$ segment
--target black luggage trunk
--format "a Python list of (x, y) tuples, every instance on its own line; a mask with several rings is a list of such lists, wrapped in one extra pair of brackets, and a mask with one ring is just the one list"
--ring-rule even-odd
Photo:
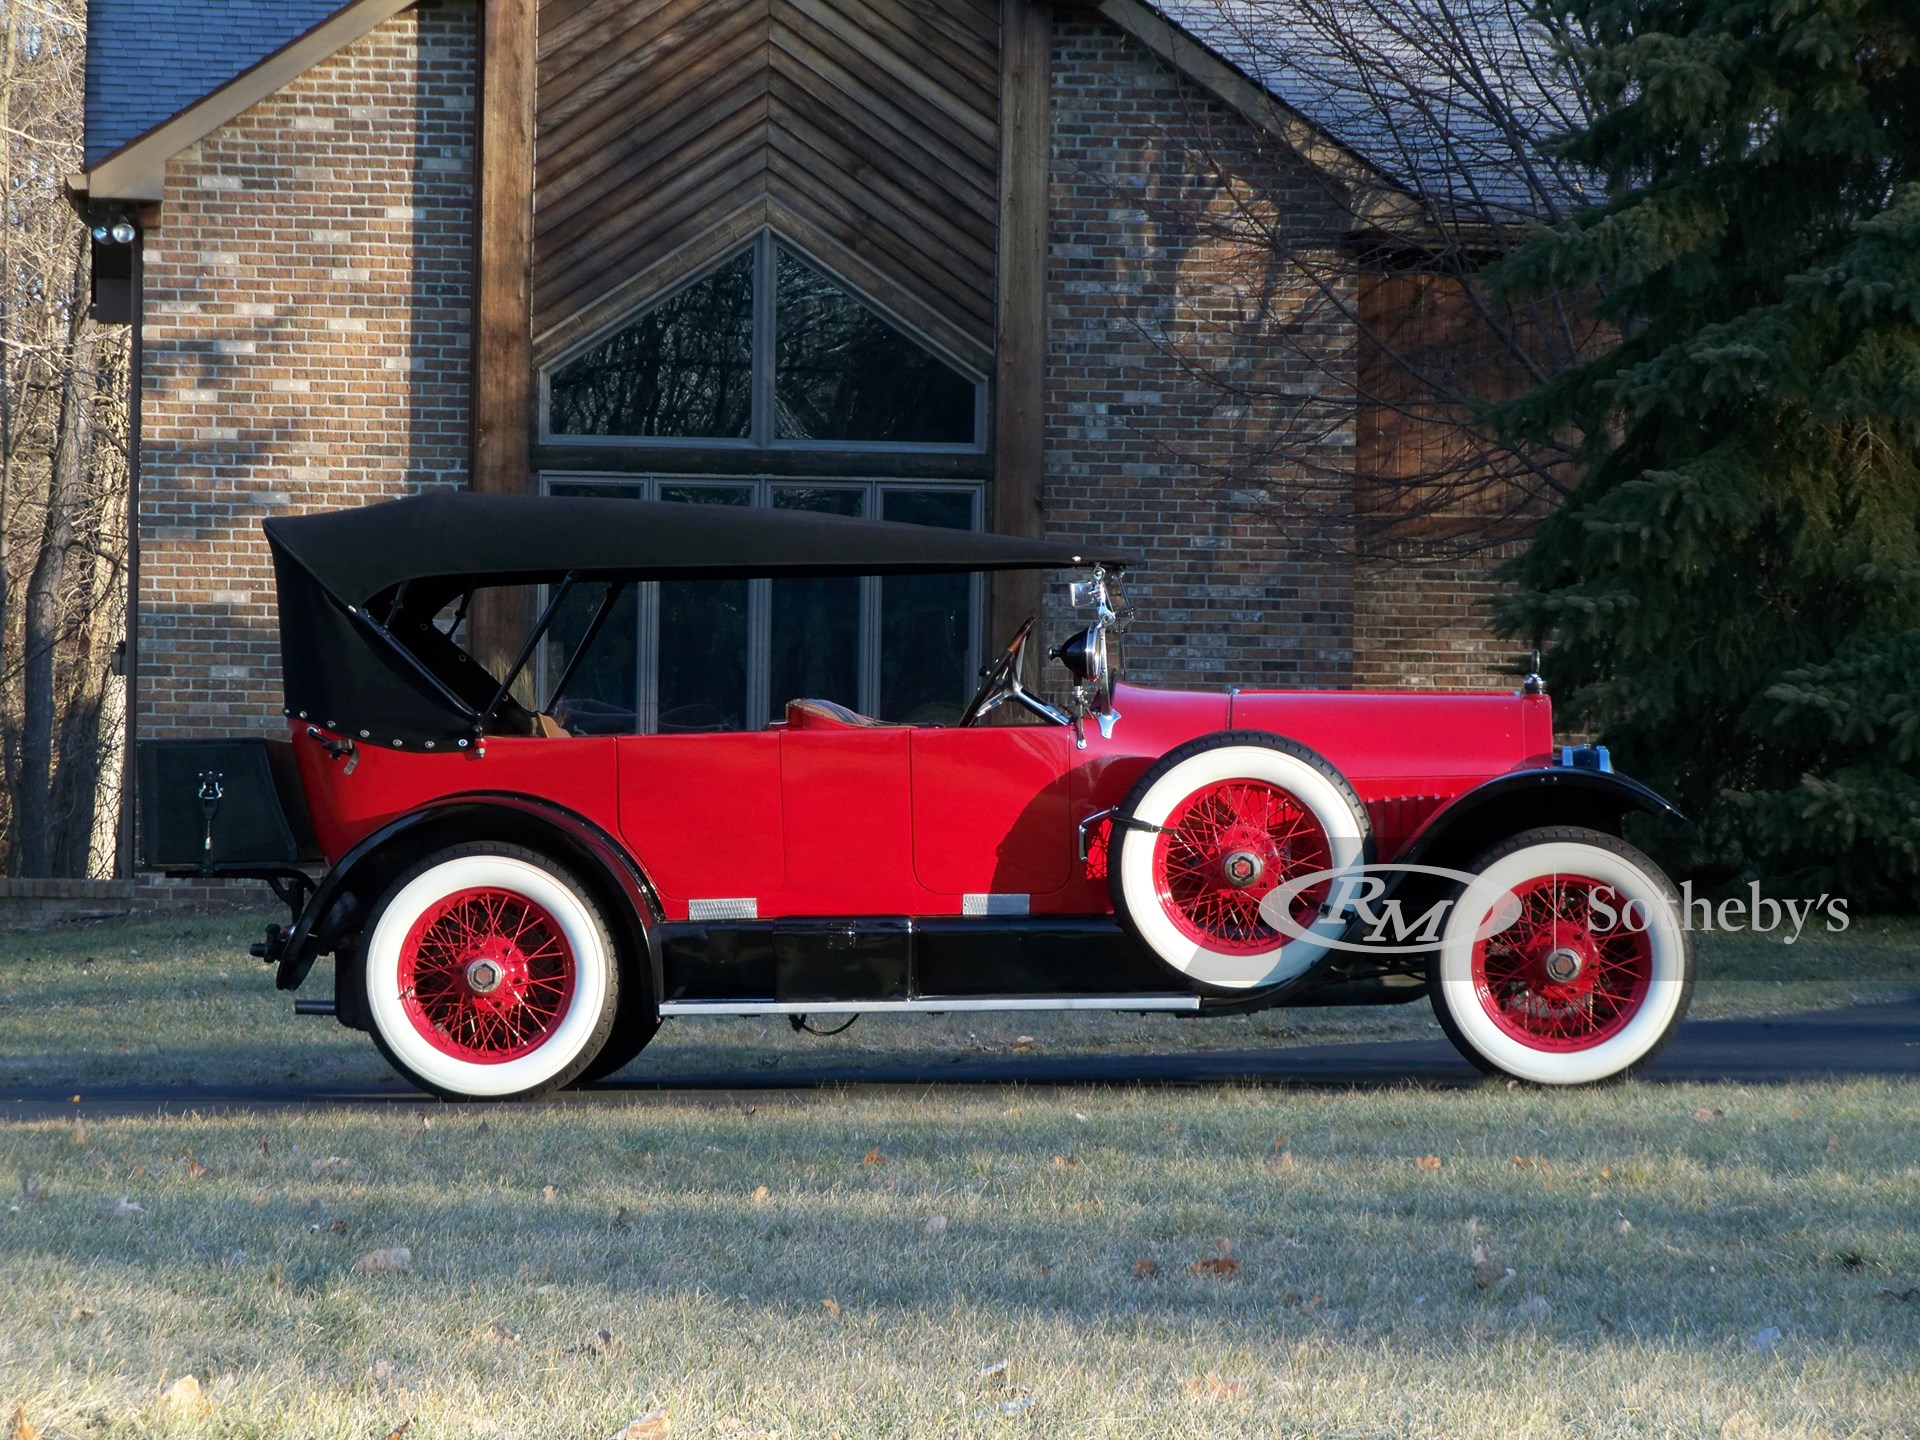
[(139, 861), (142, 868), (171, 874), (241, 876), (285, 871), (321, 861), (298, 776), (291, 743), (258, 737), (205, 740), (150, 740), (138, 744)]

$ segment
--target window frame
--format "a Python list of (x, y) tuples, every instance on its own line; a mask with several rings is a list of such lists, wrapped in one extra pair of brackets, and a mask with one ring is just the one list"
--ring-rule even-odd
[[(544, 470), (537, 475), (539, 493), (550, 494), (555, 485), (638, 492), (624, 498), (657, 500), (663, 486), (750, 490), (749, 508), (771, 508), (775, 491), (782, 489), (846, 489), (862, 491), (862, 517), (882, 518), (887, 493), (965, 492), (970, 498), (970, 529), (984, 530), (987, 482), (977, 479), (926, 480), (901, 477), (820, 476), (812, 477), (759, 473), (734, 474)], [(747, 717), (766, 717), (731, 734), (764, 731), (773, 718), (772, 669), (772, 579), (748, 580)], [(660, 581), (637, 584), (635, 734), (653, 735), (658, 733)], [(864, 714), (877, 714), (881, 698), (881, 613), (883, 576), (859, 576), (858, 697), (852, 707)], [(985, 598), (982, 574), (968, 575), (968, 642), (964, 673), (978, 674), (985, 644)], [(546, 636), (542, 637), (532, 672), (544, 682), (552, 664)], [(541, 587), (540, 605), (546, 604), (546, 587)]]
[[(798, 242), (770, 227), (761, 229), (744, 244), (728, 250), (556, 356), (538, 370), (537, 443), (548, 446), (642, 449), (697, 449), (734, 452), (783, 451), (807, 453), (984, 455), (989, 445), (988, 377), (917, 329)], [(973, 438), (966, 442), (783, 438), (775, 434), (777, 248), (783, 245), (917, 346), (930, 354), (973, 387)], [(753, 258), (752, 366), (748, 436), (744, 437), (708, 437), (624, 435), (586, 435), (554, 431), (551, 426), (551, 385), (553, 376), (572, 361), (751, 250)]]

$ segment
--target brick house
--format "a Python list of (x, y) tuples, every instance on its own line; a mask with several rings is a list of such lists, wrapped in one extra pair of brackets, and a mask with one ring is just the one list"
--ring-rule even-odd
[[(1244, 476), (1268, 416), (1194, 380), (1191, 359), (1312, 400), (1349, 383), (1356, 340), (1329, 325), (1318, 364), (1301, 368), (1240, 325), (1244, 262), (1203, 223), (1210, 207), (1251, 195), (1289, 245), (1338, 247), (1364, 215), (1392, 210), (1392, 185), (1348, 148), (1141, 0), (91, 0), (85, 173), (71, 187), (97, 227), (131, 221), (137, 242), (96, 244), (96, 314), (137, 326), (137, 519), (131, 715), (141, 737), (278, 728), (280, 702), (270, 570), (258, 522), (266, 513), (355, 504), (435, 486), (645, 495), (712, 503), (799, 506), (1027, 533), (1116, 534), (1146, 560), (1129, 588), (1141, 615), (1127, 652), (1136, 679), (1205, 683), (1495, 685), (1508, 652), (1486, 634), (1484, 565), (1362, 566), (1339, 557), (1338, 537), (1273, 526), (1208, 477), (1240, 466), (1238, 485), (1284, 495), (1298, 466), (1336, 474), (1368, 440), (1349, 419)], [(753, 724), (798, 685), (893, 718), (940, 714), (1019, 616), (1046, 606), (1049, 635), (1066, 629), (1056, 601), (1031, 589), (873, 581), (791, 605), (761, 584), (719, 594), (661, 585), (637, 600), (597, 685), (644, 726)], [(904, 634), (941, 636), (915, 665), (890, 663)]]

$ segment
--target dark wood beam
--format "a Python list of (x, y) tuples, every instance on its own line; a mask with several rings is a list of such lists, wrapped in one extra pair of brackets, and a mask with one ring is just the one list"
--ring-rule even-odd
[[(481, 7), (481, 74), (476, 166), (474, 296), (471, 386), (471, 489), (483, 493), (525, 493), (531, 485), (529, 459), (534, 419), (534, 390), (531, 351), (531, 276), (537, 0), (483, 0)], [(512, 655), (530, 615), (530, 596), (478, 596), (472, 618), (474, 654), (491, 668)]]
[[(1044, 529), (1044, 415), (1046, 344), (1046, 281), (1050, 156), (1050, 15), (1033, 0), (1001, 0), (1000, 126), (993, 441), (992, 529), (1009, 535), (1040, 536)], [(988, 654), (996, 650), (1026, 616), (1039, 613), (1041, 588), (1038, 574), (1014, 572), (995, 577)]]

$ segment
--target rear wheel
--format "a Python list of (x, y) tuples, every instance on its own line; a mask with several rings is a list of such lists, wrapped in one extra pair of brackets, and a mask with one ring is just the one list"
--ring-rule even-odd
[(1135, 937), (1182, 977), (1216, 989), (1243, 990), (1291, 981), (1307, 971), (1347, 927), (1345, 918), (1320, 913), (1338, 877), (1366, 863), (1371, 835), (1364, 808), (1342, 776), (1312, 750), (1281, 737), (1249, 730), (1206, 736), (1172, 750), (1143, 775), (1115, 817), (1108, 877), (1116, 912)]
[(474, 844), (454, 847), (428, 857), (401, 876), (382, 900), (364, 936), (362, 967), (367, 1013), (376, 1045), (400, 1073), (418, 1087), (451, 1098), (520, 1098), (546, 1093), (581, 1076), (604, 1047), (615, 1022), (619, 993), (618, 965), (607, 925), (584, 889), (570, 873), (537, 852), (503, 845)]
[(1438, 1020), (1464, 1056), (1482, 1070), (1545, 1084), (1581, 1084), (1620, 1078), (1646, 1065), (1665, 1045), (1686, 1015), (1694, 982), (1694, 956), (1673, 886), (1654, 862), (1618, 837), (1581, 829), (1557, 828), (1526, 832), (1484, 854), (1471, 868), (1477, 878), (1460, 889), (1450, 910), (1430, 972), (1430, 994)]

